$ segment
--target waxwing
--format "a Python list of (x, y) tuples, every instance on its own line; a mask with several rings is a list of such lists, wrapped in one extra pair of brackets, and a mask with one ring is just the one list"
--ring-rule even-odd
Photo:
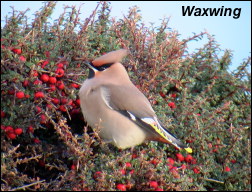
[(89, 75), (82, 85), (79, 94), (82, 112), (86, 121), (98, 134), (105, 142), (110, 142), (119, 148), (122, 149), (133, 147), (142, 143), (146, 140), (153, 140), (171, 144), (180, 149), (184, 149), (191, 154), (192, 149), (188, 147), (179, 140), (166, 129), (158, 119), (149, 101), (139, 89), (131, 82), (126, 70), (120, 62), (129, 52), (127, 49), (121, 49), (116, 51), (110, 52), (92, 61), (86, 63), (89, 68)]

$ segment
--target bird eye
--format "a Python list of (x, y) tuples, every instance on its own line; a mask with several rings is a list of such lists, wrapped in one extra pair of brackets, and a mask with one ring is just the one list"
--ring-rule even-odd
[(107, 68), (103, 66), (98, 69), (101, 71), (103, 71)]
[(110, 67), (112, 64), (105, 64), (96, 68), (100, 71), (103, 71)]

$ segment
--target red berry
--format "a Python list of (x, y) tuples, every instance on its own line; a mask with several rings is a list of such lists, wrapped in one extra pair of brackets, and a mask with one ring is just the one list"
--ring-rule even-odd
[(180, 162), (184, 161), (184, 156), (181, 154), (180, 153), (176, 154), (176, 155), (179, 161), (182, 161)]
[(8, 90), (8, 94), (10, 95), (14, 95), (15, 93), (15, 91), (11, 89), (12, 90)]
[(65, 112), (67, 111), (66, 107), (64, 105), (60, 105), (59, 108), (60, 111)]
[(134, 159), (138, 157), (137, 154), (132, 154), (132, 159)]
[(126, 173), (125, 169), (120, 169), (121, 174), (123, 175), (127, 174)]
[(212, 152), (216, 152), (217, 154), (219, 146), (217, 145), (213, 146), (215, 147), (212, 151)]
[(44, 121), (42, 122), (46, 121), (46, 117), (45, 114), (41, 114), (40, 117), (41, 121)]
[(15, 49), (12, 49), (13, 52), (19, 55), (20, 54), (22, 53), (21, 49), (13, 48)]
[(49, 104), (48, 105), (47, 103), (46, 108), (50, 110), (51, 108), (52, 110), (53, 106)]
[(72, 109), (70, 113), (72, 115), (76, 115), (80, 113), (80, 109)]
[(128, 173), (133, 174), (134, 173), (134, 169), (133, 169)]
[(23, 131), (22, 128), (16, 128), (14, 131), (15, 134), (18, 135), (22, 134)]
[(185, 170), (186, 169), (186, 165), (184, 164), (182, 164), (181, 167), (182, 170)]
[(75, 88), (79, 88), (81, 86), (75, 83), (73, 83), (72, 82), (71, 87)]
[(151, 164), (156, 165), (160, 162), (158, 161), (160, 160), (154, 159), (150, 161)]
[(165, 191), (161, 188), (155, 188), (154, 192), (155, 191)]
[(227, 165), (224, 170), (226, 172), (230, 172), (231, 170)]
[(34, 138), (33, 141), (34, 143), (39, 144), (40, 142), (41, 141), (37, 138)]
[(40, 113), (42, 110), (39, 106), (36, 106), (36, 113)]
[(25, 96), (24, 92), (20, 91), (16, 93), (16, 97), (20, 99), (24, 98)]
[(27, 87), (29, 83), (29, 81), (28, 80), (24, 80), (23, 85), (25, 87)]
[(76, 104), (72, 102), (71, 106), (75, 109), (76, 108), (77, 108)]
[(16, 134), (14, 133), (7, 133), (7, 137), (10, 139), (15, 139), (16, 138)]
[(8, 133), (13, 133), (14, 131), (13, 127), (9, 126), (5, 127), (5, 132)]
[(158, 183), (155, 181), (150, 181), (149, 183), (150, 187), (157, 188), (158, 187)]
[(35, 98), (44, 98), (44, 93), (42, 92), (36, 92), (34, 95)]
[(43, 61), (41, 67), (43, 68), (48, 64), (50, 63), (48, 62), (50, 61), (47, 60)]
[(101, 175), (103, 173), (100, 171), (98, 171), (94, 174), (98, 174)]
[(43, 82), (48, 82), (49, 80), (49, 76), (46, 74), (42, 74), (40, 78)]
[(34, 133), (34, 130), (32, 126), (29, 126), (27, 130), (28, 133)]
[(4, 118), (5, 116), (5, 112), (1, 110), (1, 118)]
[(127, 162), (125, 163), (126, 167), (131, 167), (132, 166), (130, 162)]
[(173, 159), (169, 157), (170, 158), (167, 158), (168, 163), (172, 165), (174, 164), (174, 160)]
[(56, 77), (58, 77), (59, 78), (64, 76), (64, 70), (61, 68), (57, 68), (56, 71)]
[(71, 165), (71, 170), (76, 170), (76, 165), (74, 164)]
[(176, 93), (174, 93), (172, 94), (171, 95), (172, 98), (176, 98)]
[(199, 174), (200, 172), (198, 168), (194, 168), (191, 170), (193, 170), (195, 174)]
[(174, 102), (170, 102), (169, 101), (168, 106), (172, 109), (176, 108), (176, 106)]
[(67, 105), (73, 105), (73, 103), (72, 99), (70, 99)]
[(58, 98), (54, 98), (50, 101), (53, 101), (51, 102), (55, 104), (55, 105), (60, 103), (60, 100)]
[(26, 60), (27, 59), (23, 56), (20, 56), (19, 59), (20, 61), (25, 62)]
[(191, 160), (191, 164), (196, 164), (197, 162), (198, 161), (194, 158)]
[(102, 172), (100, 171), (98, 171), (94, 173), (93, 178), (95, 179), (102, 176)]
[(49, 51), (45, 51), (45, 55), (47, 58), (50, 57), (50, 52)]
[(1, 129), (4, 130), (7, 128), (3, 125), (1, 125)]
[(167, 165), (169, 168), (169, 170), (173, 169), (173, 165), (169, 163)]
[(231, 163), (235, 164), (233, 163), (236, 163), (236, 160), (234, 159), (230, 160), (231, 162)]
[(80, 106), (80, 99), (77, 99), (76, 102), (76, 104)]
[(61, 104), (65, 104), (69, 101), (65, 98), (62, 98), (61, 100)]
[(34, 69), (31, 73), (31, 74), (33, 77), (37, 77), (38, 76), (38, 72), (35, 70)]
[(166, 97), (164, 93), (163, 92), (159, 92), (160, 96), (164, 98)]
[(63, 68), (64, 66), (64, 64), (62, 63), (58, 63), (57, 66), (59, 68)]
[(187, 139), (186, 142), (188, 143), (192, 143), (194, 141), (190, 139)]
[(178, 168), (175, 166), (173, 167), (172, 167), (169, 169), (170, 171), (175, 170), (177, 171)]
[(35, 85), (41, 85), (42, 83), (42, 81), (38, 80), (36, 80), (32, 83)]
[(50, 89), (47, 90), (50, 92), (52, 92), (56, 90), (56, 86), (52, 84), (48, 85), (50, 86)]
[(41, 120), (40, 123), (42, 124), (46, 122), (46, 118), (45, 114), (41, 114), (40, 116)]
[(62, 81), (58, 81), (56, 85), (57, 85), (57, 87), (61, 90), (65, 89), (63, 88), (65, 87), (63, 82)]
[(119, 190), (124, 191), (126, 191), (126, 186), (123, 184), (117, 184), (116, 188)]
[(54, 84), (58, 81), (57, 80), (56, 77), (54, 77), (50, 76), (49, 79), (49, 83)]
[(187, 163), (190, 163), (193, 159), (193, 157), (192, 156), (188, 154), (184, 159)]

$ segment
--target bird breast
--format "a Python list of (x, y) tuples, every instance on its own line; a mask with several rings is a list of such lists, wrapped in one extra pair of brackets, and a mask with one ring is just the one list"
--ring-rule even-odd
[(146, 138), (146, 132), (126, 117), (117, 111), (111, 108), (108, 104), (106, 100), (106, 95), (105, 91), (102, 86), (90, 86), (90, 83), (88, 79), (82, 86), (79, 93), (81, 103), (81, 107), (84, 117), (87, 122), (94, 130), (98, 132), (99, 136), (107, 142), (111, 142), (119, 148), (123, 149), (135, 146), (141, 144)]

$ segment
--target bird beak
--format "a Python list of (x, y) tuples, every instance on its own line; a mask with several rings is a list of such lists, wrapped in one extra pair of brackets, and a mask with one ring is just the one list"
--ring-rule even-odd
[(92, 63), (88, 61), (84, 61), (84, 63), (87, 67), (91, 69), (95, 72), (98, 71), (93, 65)]

